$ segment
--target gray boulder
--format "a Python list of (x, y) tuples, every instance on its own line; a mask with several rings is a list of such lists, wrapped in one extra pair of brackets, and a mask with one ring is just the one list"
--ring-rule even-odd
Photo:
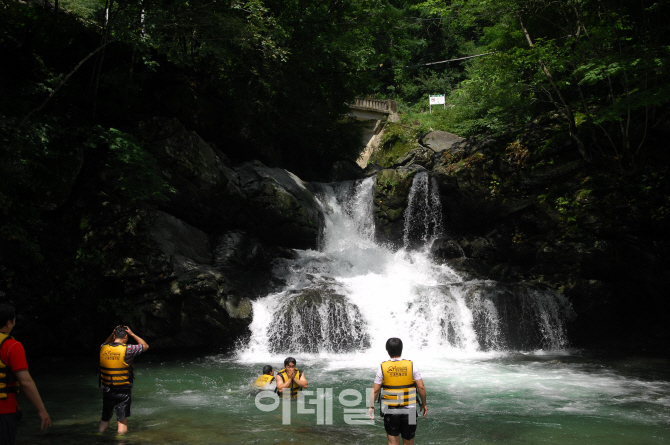
[(439, 131), (432, 131), (427, 134), (421, 138), (422, 144), (428, 147), (435, 152), (439, 152), (450, 149), (456, 143), (460, 142), (465, 139), (454, 134), (447, 132), (437, 130)]

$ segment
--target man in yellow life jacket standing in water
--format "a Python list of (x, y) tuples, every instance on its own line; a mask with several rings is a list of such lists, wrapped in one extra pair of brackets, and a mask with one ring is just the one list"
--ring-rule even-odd
[[(133, 382), (133, 358), (148, 350), (149, 346), (144, 340), (135, 334), (126, 326), (117, 326), (100, 348), (100, 383), (103, 389), (103, 403), (102, 416), (97, 433), (102, 433), (108, 428), (114, 409), (116, 412), (118, 427), (117, 431), (120, 436), (127, 432), (127, 419), (130, 415), (131, 397)], [(127, 345), (129, 335), (139, 344), (135, 345)]]
[[(374, 403), (381, 391), (381, 411), (384, 417), (384, 423), (389, 445), (400, 445), (400, 435), (403, 440), (403, 445), (413, 445), (416, 431), (417, 410), (416, 406), (418, 401), (423, 411), (423, 417), (427, 416), (426, 391), (421, 375), (412, 362), (401, 358), (403, 346), (402, 341), (398, 338), (391, 338), (387, 340), (386, 347), (390, 360), (381, 363), (372, 387), (371, 399), (368, 406), (370, 419), (374, 419)], [(417, 391), (421, 399), (417, 401)]]
[(276, 378), (276, 390), (280, 395), (292, 398), (297, 397), (298, 392), (308, 387), (308, 383), (306, 379), (305, 374), (296, 367), (296, 359), (292, 357), (287, 357), (284, 362), (284, 369), (278, 371)]

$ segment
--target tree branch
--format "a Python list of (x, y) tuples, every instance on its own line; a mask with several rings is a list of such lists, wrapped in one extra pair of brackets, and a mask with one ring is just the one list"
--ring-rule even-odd
[(66, 82), (85, 62), (108, 44), (115, 40), (109, 40), (100, 46), (90, 53), (75, 66), (74, 68), (60, 83), (41, 104), (37, 107), (33, 109), (23, 118), (19, 124), (21, 126), (35, 113), (43, 109), (56, 93)]

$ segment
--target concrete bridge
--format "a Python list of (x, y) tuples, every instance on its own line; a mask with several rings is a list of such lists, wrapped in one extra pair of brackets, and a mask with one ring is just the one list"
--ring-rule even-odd
[(392, 122), (396, 122), (399, 121), (397, 101), (391, 100), (369, 99), (361, 98), (356, 98), (353, 104), (348, 104), (351, 111), (350, 115), (355, 117), (360, 120), (381, 120), (386, 117)]
[(371, 155), (377, 148), (382, 135), (385, 122), (399, 122), (397, 101), (391, 100), (356, 98), (354, 103), (348, 104), (350, 109), (349, 117), (350, 116), (362, 121), (368, 121), (369, 123), (365, 128), (362, 142), (365, 148), (361, 156), (356, 162), (364, 169)]

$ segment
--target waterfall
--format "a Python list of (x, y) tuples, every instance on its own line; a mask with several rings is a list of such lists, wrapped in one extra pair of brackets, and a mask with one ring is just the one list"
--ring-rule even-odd
[(442, 209), (436, 180), (430, 177), (426, 171), (415, 174), (409, 196), (408, 205), (404, 213), (404, 233), (403, 240), (405, 249), (418, 245), (421, 246), (429, 245), (435, 238), (443, 233), (442, 216)]
[(570, 305), (562, 295), (536, 284), (524, 283), (507, 284), (490, 281), (466, 281), (447, 265), (434, 263), (425, 249), (410, 248), (425, 245), (443, 232), (439, 200), (435, 183), (425, 171), (414, 179), (405, 216), (405, 248), (395, 251), (374, 242), (373, 196), (374, 178), (340, 183), (314, 185), (327, 218), (320, 249), (299, 252), (298, 259), (276, 259), (273, 274), (286, 283), (281, 291), (256, 300), (253, 304), (252, 336), (245, 351), (252, 354), (275, 354), (287, 352), (345, 354), (383, 349), (387, 339), (395, 335), (416, 348), (436, 355), (473, 354), (488, 351), (527, 350), (558, 350), (566, 348), (565, 322), (571, 315)]

